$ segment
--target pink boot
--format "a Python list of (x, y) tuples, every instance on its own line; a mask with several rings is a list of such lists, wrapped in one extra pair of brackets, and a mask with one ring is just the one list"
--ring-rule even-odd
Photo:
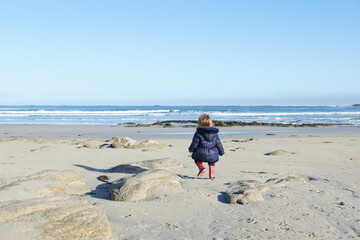
[(197, 176), (201, 178), (204, 174), (205, 173), (205, 169), (202, 162), (200, 161), (198, 161), (194, 163), (198, 166), (199, 170), (198, 174)]
[(215, 179), (214, 170), (214, 166), (209, 166), (209, 179), (214, 180)]

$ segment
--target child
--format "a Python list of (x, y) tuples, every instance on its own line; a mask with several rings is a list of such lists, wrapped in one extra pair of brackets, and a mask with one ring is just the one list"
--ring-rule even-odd
[(198, 177), (202, 177), (205, 173), (205, 169), (202, 162), (208, 162), (209, 168), (209, 179), (215, 179), (214, 172), (214, 168), (215, 164), (219, 159), (219, 154), (221, 157), (224, 153), (224, 149), (218, 136), (219, 129), (212, 127), (213, 125), (211, 118), (207, 115), (201, 115), (198, 120), (198, 127), (196, 133), (195, 133), (191, 144), (189, 148), (189, 152), (192, 153), (192, 157), (199, 169)]

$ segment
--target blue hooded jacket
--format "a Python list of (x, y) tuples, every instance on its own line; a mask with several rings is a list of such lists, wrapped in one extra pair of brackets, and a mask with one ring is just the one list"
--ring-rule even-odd
[(219, 155), (221, 156), (225, 153), (221, 142), (218, 135), (219, 129), (211, 127), (209, 128), (198, 128), (194, 136), (191, 144), (188, 151), (192, 152), (192, 157), (195, 161), (199, 161), (213, 163), (217, 162), (219, 159)]

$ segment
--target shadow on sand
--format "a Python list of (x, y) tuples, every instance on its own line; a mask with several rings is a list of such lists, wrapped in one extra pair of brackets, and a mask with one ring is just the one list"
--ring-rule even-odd
[(78, 164), (73, 164), (74, 166), (82, 168), (86, 170), (91, 171), (102, 173), (118, 173), (133, 174), (137, 174), (143, 172), (148, 171), (148, 169), (140, 168), (142, 167), (135, 166), (128, 164), (121, 164), (114, 167), (113, 168), (103, 169), (94, 168), (89, 166)]

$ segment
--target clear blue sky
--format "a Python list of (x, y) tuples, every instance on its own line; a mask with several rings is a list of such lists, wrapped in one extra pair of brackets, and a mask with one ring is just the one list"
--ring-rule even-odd
[(50, 0), (36, 1), (0, 0), (0, 105), (35, 104), (99, 105), (103, 104), (118, 105), (212, 105), (251, 105), (274, 104), (284, 105), (351, 104), (360, 102), (360, 0), (276, 0), (218, 1), (204, 0), (128, 1)]

